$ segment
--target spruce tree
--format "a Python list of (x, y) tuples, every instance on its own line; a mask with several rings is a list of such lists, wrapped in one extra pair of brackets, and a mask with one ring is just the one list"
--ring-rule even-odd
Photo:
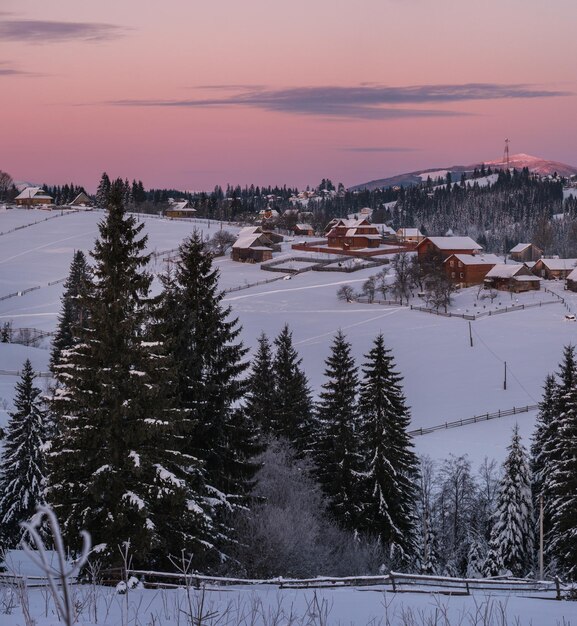
[(16, 548), (24, 532), (19, 524), (29, 520), (36, 510), (37, 506), (44, 503), (43, 494), (46, 472), (45, 446), (46, 442), (46, 412), (41, 397), (41, 391), (34, 383), (35, 375), (30, 360), (25, 360), (20, 381), (16, 384), (15, 409), (10, 415), (0, 462), (0, 548)]
[(183, 548), (198, 554), (204, 552), (211, 522), (195, 487), (198, 471), (196, 459), (181, 452), (182, 414), (172, 406), (166, 390), (171, 391), (171, 376), (162, 341), (150, 341), (148, 329), (149, 314), (154, 303), (148, 295), (152, 277), (144, 270), (150, 258), (145, 252), (146, 238), (140, 234), (143, 227), (125, 213), (122, 201), (124, 186), (120, 179), (111, 184), (107, 216), (99, 225), (99, 235), (92, 253), (94, 264), (92, 276), (80, 299), (80, 305), (88, 312), (73, 347), (63, 353), (56, 374), (58, 385), (53, 402), (58, 436), (54, 438), (50, 457), (48, 499), (59, 516), (65, 537), (72, 550), (79, 550), (79, 530), (88, 530), (104, 564), (120, 563), (119, 546), (129, 540), (134, 563), (147, 566), (163, 563), (169, 554), (178, 554)]
[(277, 437), (284, 438), (297, 450), (301, 453), (310, 450), (311, 443), (312, 407), (311, 394), (307, 378), (301, 367), (302, 360), (293, 346), (292, 333), (286, 324), (274, 341), (275, 351), (273, 362), (273, 373), (275, 381), (275, 405), (273, 414), (272, 425), (273, 432)]
[[(184, 451), (202, 461), (210, 501), (217, 507), (215, 513), (222, 524), (224, 513), (243, 503), (252, 486), (252, 477), (257, 468), (251, 460), (258, 449), (255, 426), (245, 413), (239, 403), (245, 391), (242, 376), (248, 366), (244, 358), (247, 351), (238, 339), (240, 329), (236, 318), (230, 318), (230, 308), (222, 305), (224, 295), (218, 288), (218, 273), (199, 233), (195, 232), (180, 245), (178, 260), (173, 270), (163, 277), (164, 286), (161, 305), (162, 333), (166, 338), (167, 347), (174, 360), (176, 394), (181, 408), (186, 411), (191, 424), (184, 443)], [(222, 539), (226, 540), (229, 531), (219, 526)]]
[(96, 203), (97, 207), (102, 208), (107, 208), (109, 201), (109, 196), (111, 189), (111, 182), (106, 172), (104, 172), (101, 177), (96, 193)]
[(60, 361), (62, 351), (71, 347), (74, 342), (73, 336), (75, 327), (81, 324), (86, 313), (80, 305), (81, 294), (88, 279), (89, 269), (84, 253), (80, 250), (75, 252), (70, 268), (68, 277), (64, 285), (64, 290), (61, 303), (61, 312), (58, 319), (58, 327), (53, 339), (50, 365), (50, 369), (54, 372)]
[(549, 491), (551, 495), (551, 504), (549, 508), (551, 515), (550, 545), (552, 553), (556, 558), (559, 569), (564, 575), (573, 580), (577, 580), (577, 383), (563, 399), (563, 410), (558, 417), (558, 428), (555, 447), (553, 456), (555, 464), (549, 484)]
[(500, 552), (500, 563), (515, 576), (519, 577), (526, 576), (531, 569), (534, 543), (532, 498), (531, 493), (531, 478), (528, 457), (521, 441), (517, 424), (514, 429), (511, 443), (508, 447), (508, 454), (503, 466), (503, 476), (501, 480), (495, 514), (495, 521), (492, 531), (492, 538), (491, 545), (498, 545)]
[(394, 361), (390, 351), (385, 347), (383, 335), (379, 334), (375, 340), (372, 348), (365, 357), (361, 384), (359, 406), (362, 425), (362, 450), (366, 466), (366, 477), (365, 492), (368, 503), (364, 517), (366, 521), (366, 530), (379, 536), (392, 555), (404, 563), (414, 554), (416, 548), (415, 529), (416, 481), (418, 474), (418, 464), (407, 430), (410, 420), (410, 415), (401, 386), (402, 378), (396, 371)]
[(275, 405), (275, 383), (272, 366), (272, 351), (270, 342), (266, 334), (262, 333), (258, 340), (258, 348), (253, 357), (251, 369), (247, 382), (245, 398), (245, 410), (249, 419), (262, 430), (265, 435), (271, 434), (271, 422)]
[(351, 348), (343, 333), (339, 330), (331, 347), (331, 353), (326, 360), (325, 379), (316, 409), (313, 450), (317, 469), (316, 474), (328, 501), (330, 511), (338, 522), (345, 528), (354, 529), (358, 527), (362, 508), (360, 482), (362, 463), (359, 452), (359, 417), (357, 405), (358, 383), (358, 374)]
[(539, 511), (541, 502), (543, 499), (544, 511), (543, 523), (545, 537), (549, 534), (551, 523), (550, 518), (552, 498), (551, 487), (551, 480), (555, 466), (554, 458), (556, 447), (558, 424), (558, 412), (556, 402), (558, 395), (558, 385), (554, 376), (550, 375), (546, 377), (542, 399), (539, 405), (539, 413), (537, 417), (537, 425), (531, 447), (531, 454), (532, 482), (534, 501), (534, 509)]

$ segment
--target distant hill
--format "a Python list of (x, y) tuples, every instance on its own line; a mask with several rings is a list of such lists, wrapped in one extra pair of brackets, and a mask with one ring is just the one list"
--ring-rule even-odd
[[(434, 168), (407, 173), (381, 179), (374, 180), (350, 187), (349, 191), (365, 190), (373, 190), (379, 188), (393, 186), (407, 186), (416, 184), (426, 181), (429, 176), (434, 180), (439, 177), (445, 177), (450, 171), (454, 182), (458, 182), (462, 173), (469, 174), (473, 172), (475, 168), (480, 169), (482, 165), (496, 169), (504, 169), (508, 166), (501, 160), (491, 160), (468, 165), (456, 165), (444, 168)], [(556, 174), (566, 177), (577, 175), (577, 167), (521, 153), (509, 156), (509, 168), (521, 169), (527, 167), (530, 172), (545, 176)]]

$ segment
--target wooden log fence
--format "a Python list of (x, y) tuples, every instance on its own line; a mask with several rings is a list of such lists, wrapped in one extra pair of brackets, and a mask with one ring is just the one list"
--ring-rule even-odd
[(275, 578), (271, 579), (247, 579), (227, 577), (205, 576), (197, 573), (169, 572), (130, 569), (123, 573), (125, 577), (138, 577), (145, 587), (162, 588), (176, 588), (185, 586), (208, 590), (225, 586), (243, 586), (266, 585), (276, 586), (280, 589), (333, 589), (345, 587), (365, 587), (378, 586), (389, 587), (395, 593), (405, 592), (439, 594), (468, 595), (474, 590), (515, 593), (556, 591), (559, 596), (566, 587), (558, 579), (553, 581), (542, 581), (509, 577), (499, 577), (480, 579), (421, 575), (392, 572), (386, 575), (376, 576), (320, 577), (304, 579)]
[(500, 418), (508, 416), (531, 412), (538, 409), (540, 405), (536, 404), (522, 407), (514, 407), (510, 409), (500, 410), (493, 412), (458, 420), (450, 421), (430, 427), (412, 430), (407, 433), (411, 436), (419, 436), (428, 434), (436, 431), (454, 428), (476, 423)]

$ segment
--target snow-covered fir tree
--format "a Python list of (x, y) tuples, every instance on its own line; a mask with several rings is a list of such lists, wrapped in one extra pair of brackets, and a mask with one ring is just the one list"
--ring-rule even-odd
[(273, 416), (275, 404), (275, 382), (272, 365), (273, 358), (271, 344), (266, 334), (262, 333), (258, 339), (258, 347), (253, 357), (245, 395), (245, 411), (251, 421), (260, 428), (264, 434), (270, 434), (272, 430), (271, 421)]
[(375, 340), (373, 346), (365, 358), (360, 392), (359, 407), (362, 426), (361, 439), (361, 450), (365, 463), (365, 496), (368, 503), (364, 512), (365, 530), (378, 536), (396, 561), (405, 562), (416, 553), (416, 517), (415, 513), (418, 473), (418, 464), (407, 429), (410, 422), (410, 415), (401, 386), (402, 378), (396, 371), (394, 361), (390, 351), (385, 347), (383, 335), (379, 334)]
[(162, 341), (152, 341), (148, 331), (149, 313), (154, 304), (149, 295), (151, 275), (144, 271), (150, 257), (145, 253), (146, 236), (141, 235), (142, 225), (126, 214), (123, 205), (124, 183), (120, 179), (111, 184), (107, 215), (99, 225), (99, 235), (92, 253), (94, 265), (90, 280), (80, 299), (80, 304), (87, 312), (74, 345), (63, 352), (56, 373), (57, 387), (53, 401), (57, 432), (49, 458), (49, 481), (47, 497), (60, 519), (65, 538), (72, 550), (79, 550), (79, 531), (84, 528), (91, 533), (94, 547), (106, 565), (121, 562), (119, 546), (129, 541), (135, 565), (156, 565), (165, 562), (168, 554), (179, 554), (182, 549), (198, 554), (206, 550), (211, 522), (195, 489), (197, 460), (181, 451), (184, 413), (176, 410), (167, 394), (171, 389), (171, 372)]
[(0, 549), (16, 548), (24, 532), (19, 524), (29, 520), (36, 511), (37, 506), (44, 503), (43, 494), (46, 472), (46, 411), (41, 396), (41, 391), (35, 384), (35, 375), (30, 360), (25, 360), (20, 381), (16, 384), (14, 405), (16, 410), (10, 414), (3, 451), (0, 460)]
[(317, 468), (316, 475), (328, 500), (330, 510), (336, 520), (346, 528), (356, 530), (359, 526), (361, 511), (363, 510), (361, 482), (363, 468), (359, 442), (360, 428), (357, 403), (358, 387), (358, 374), (351, 347), (343, 333), (339, 330), (331, 347), (331, 353), (326, 360), (325, 378), (317, 405), (312, 448)]
[(488, 554), (483, 566), (483, 573), (484, 577), (493, 577), (502, 575), (505, 571), (502, 559), (502, 555), (497, 536), (495, 534), (491, 539), (488, 546)]
[(558, 414), (556, 402), (558, 395), (558, 386), (554, 375), (548, 375), (545, 381), (542, 399), (539, 405), (539, 412), (536, 421), (537, 425), (533, 437), (531, 448), (531, 457), (533, 500), (535, 510), (539, 510), (542, 499), (544, 515), (543, 523), (545, 536), (549, 534), (551, 525), (550, 514), (552, 498), (551, 489), (551, 480), (555, 466), (554, 457), (555, 453), (558, 427)]
[(89, 271), (87, 261), (83, 252), (78, 249), (74, 254), (67, 279), (64, 285), (64, 290), (61, 302), (61, 310), (58, 320), (58, 326), (53, 339), (50, 366), (52, 372), (58, 366), (62, 351), (71, 347), (74, 341), (73, 336), (74, 328), (81, 323), (85, 312), (80, 305), (80, 295), (89, 277)]
[(467, 565), (466, 578), (483, 578), (483, 568), (485, 560), (484, 553), (484, 546), (482, 540), (475, 538), (471, 540), (467, 560)]
[(577, 383), (563, 398), (563, 409), (559, 416), (554, 459), (555, 466), (549, 484), (549, 491), (551, 495), (551, 519), (550, 542), (551, 551), (556, 559), (558, 567), (563, 575), (573, 580), (577, 580)]
[(301, 361), (293, 345), (292, 333), (286, 324), (274, 341), (275, 351), (273, 362), (273, 373), (275, 381), (275, 405), (272, 422), (272, 430), (276, 436), (287, 439), (298, 451), (303, 452), (310, 449), (310, 441), (312, 421), (312, 405), (311, 394), (307, 378), (301, 367)]
[(494, 525), (492, 529), (492, 538), (491, 545), (498, 545), (500, 552), (500, 562), (504, 568), (518, 577), (526, 576), (531, 571), (534, 544), (533, 513), (531, 487), (531, 476), (528, 457), (526, 451), (521, 442), (518, 425), (515, 425), (511, 442), (508, 448), (508, 454), (503, 466), (503, 476), (500, 483)]
[(96, 193), (96, 203), (97, 207), (104, 208), (108, 206), (110, 190), (111, 190), (111, 182), (109, 177), (105, 171), (101, 177)]
[[(209, 498), (216, 508), (215, 513), (221, 522), (224, 513), (228, 514), (237, 505), (244, 504), (252, 485), (252, 478), (256, 468), (252, 458), (260, 449), (256, 439), (257, 429), (239, 404), (245, 390), (242, 377), (248, 366), (245, 357), (247, 351), (238, 339), (240, 329), (237, 319), (230, 317), (231, 309), (222, 304), (223, 295), (218, 286), (218, 271), (213, 265), (211, 254), (207, 250), (199, 232), (194, 232), (180, 245), (178, 259), (171, 271), (163, 279), (164, 286), (159, 314), (161, 335), (165, 337), (167, 347), (174, 361), (176, 393), (180, 407), (186, 411), (192, 427), (185, 437), (184, 451), (202, 461)], [(219, 526), (220, 538), (225, 542), (230, 531)]]

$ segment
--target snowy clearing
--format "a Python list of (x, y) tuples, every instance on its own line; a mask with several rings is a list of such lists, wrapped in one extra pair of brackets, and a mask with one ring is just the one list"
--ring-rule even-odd
[[(423, 428), (454, 420), (539, 403), (544, 376), (556, 370), (564, 344), (576, 342), (577, 325), (564, 319), (568, 309), (562, 304), (552, 304), (481, 318), (471, 323), (474, 346), (470, 348), (469, 323), (464, 319), (442, 317), (410, 310), (405, 306), (384, 306), (376, 304), (347, 303), (336, 299), (338, 286), (349, 283), (357, 292), (367, 278), (379, 272), (380, 268), (363, 269), (353, 274), (309, 271), (294, 275), (291, 281), (277, 281), (250, 287), (254, 283), (277, 277), (273, 273), (262, 271), (258, 265), (236, 263), (224, 256), (214, 260), (220, 271), (222, 289), (248, 287), (225, 295), (225, 301), (243, 326), (242, 339), (252, 349), (262, 331), (274, 338), (287, 322), (315, 393), (323, 382), (324, 361), (335, 333), (340, 327), (352, 343), (359, 365), (378, 332), (382, 332), (404, 377), (405, 393), (412, 410), (412, 429)], [(0, 217), (0, 289), (0, 297), (39, 284), (39, 289), (0, 301), (0, 323), (11, 321), (14, 328), (36, 328), (52, 332), (56, 327), (63, 284), (47, 285), (67, 275), (74, 249), (91, 250), (102, 212), (78, 212), (44, 222), (48, 212), (37, 210), (1, 211)], [(502, 461), (514, 422), (518, 421), (526, 444), (532, 432), (535, 418), (534, 411), (415, 438), (416, 451), (441, 459), (450, 454), (468, 454), (476, 465), (486, 456)], [(186, 222), (139, 216), (144, 223), (150, 252), (172, 251), (193, 228), (201, 229), (205, 237), (211, 237), (220, 227), (219, 223), (196, 220)], [(478, 299), (478, 288), (469, 288), (456, 294), (452, 311), (456, 313), (483, 313), (513, 305), (552, 301), (552, 295), (543, 291), (513, 296), (501, 292), (493, 302)], [(49, 357), (47, 340), (41, 349), (0, 343), (0, 370), (17, 371), (28, 356), (37, 370), (47, 371)], [(5, 424), (17, 376), (0, 375), (0, 425)], [(564, 291), (562, 282), (544, 284), (566, 298), (569, 312), (577, 313), (577, 294)], [(162, 272), (167, 262), (162, 254), (151, 261), (151, 272)], [(275, 260), (296, 255), (285, 243), (281, 254), (275, 254)], [(507, 389), (503, 390), (504, 362), (507, 366)], [(236, 233), (240, 227), (222, 225), (224, 229)], [(13, 228), (29, 224), (33, 225), (10, 232)], [(424, 304), (415, 295), (414, 304)]]

